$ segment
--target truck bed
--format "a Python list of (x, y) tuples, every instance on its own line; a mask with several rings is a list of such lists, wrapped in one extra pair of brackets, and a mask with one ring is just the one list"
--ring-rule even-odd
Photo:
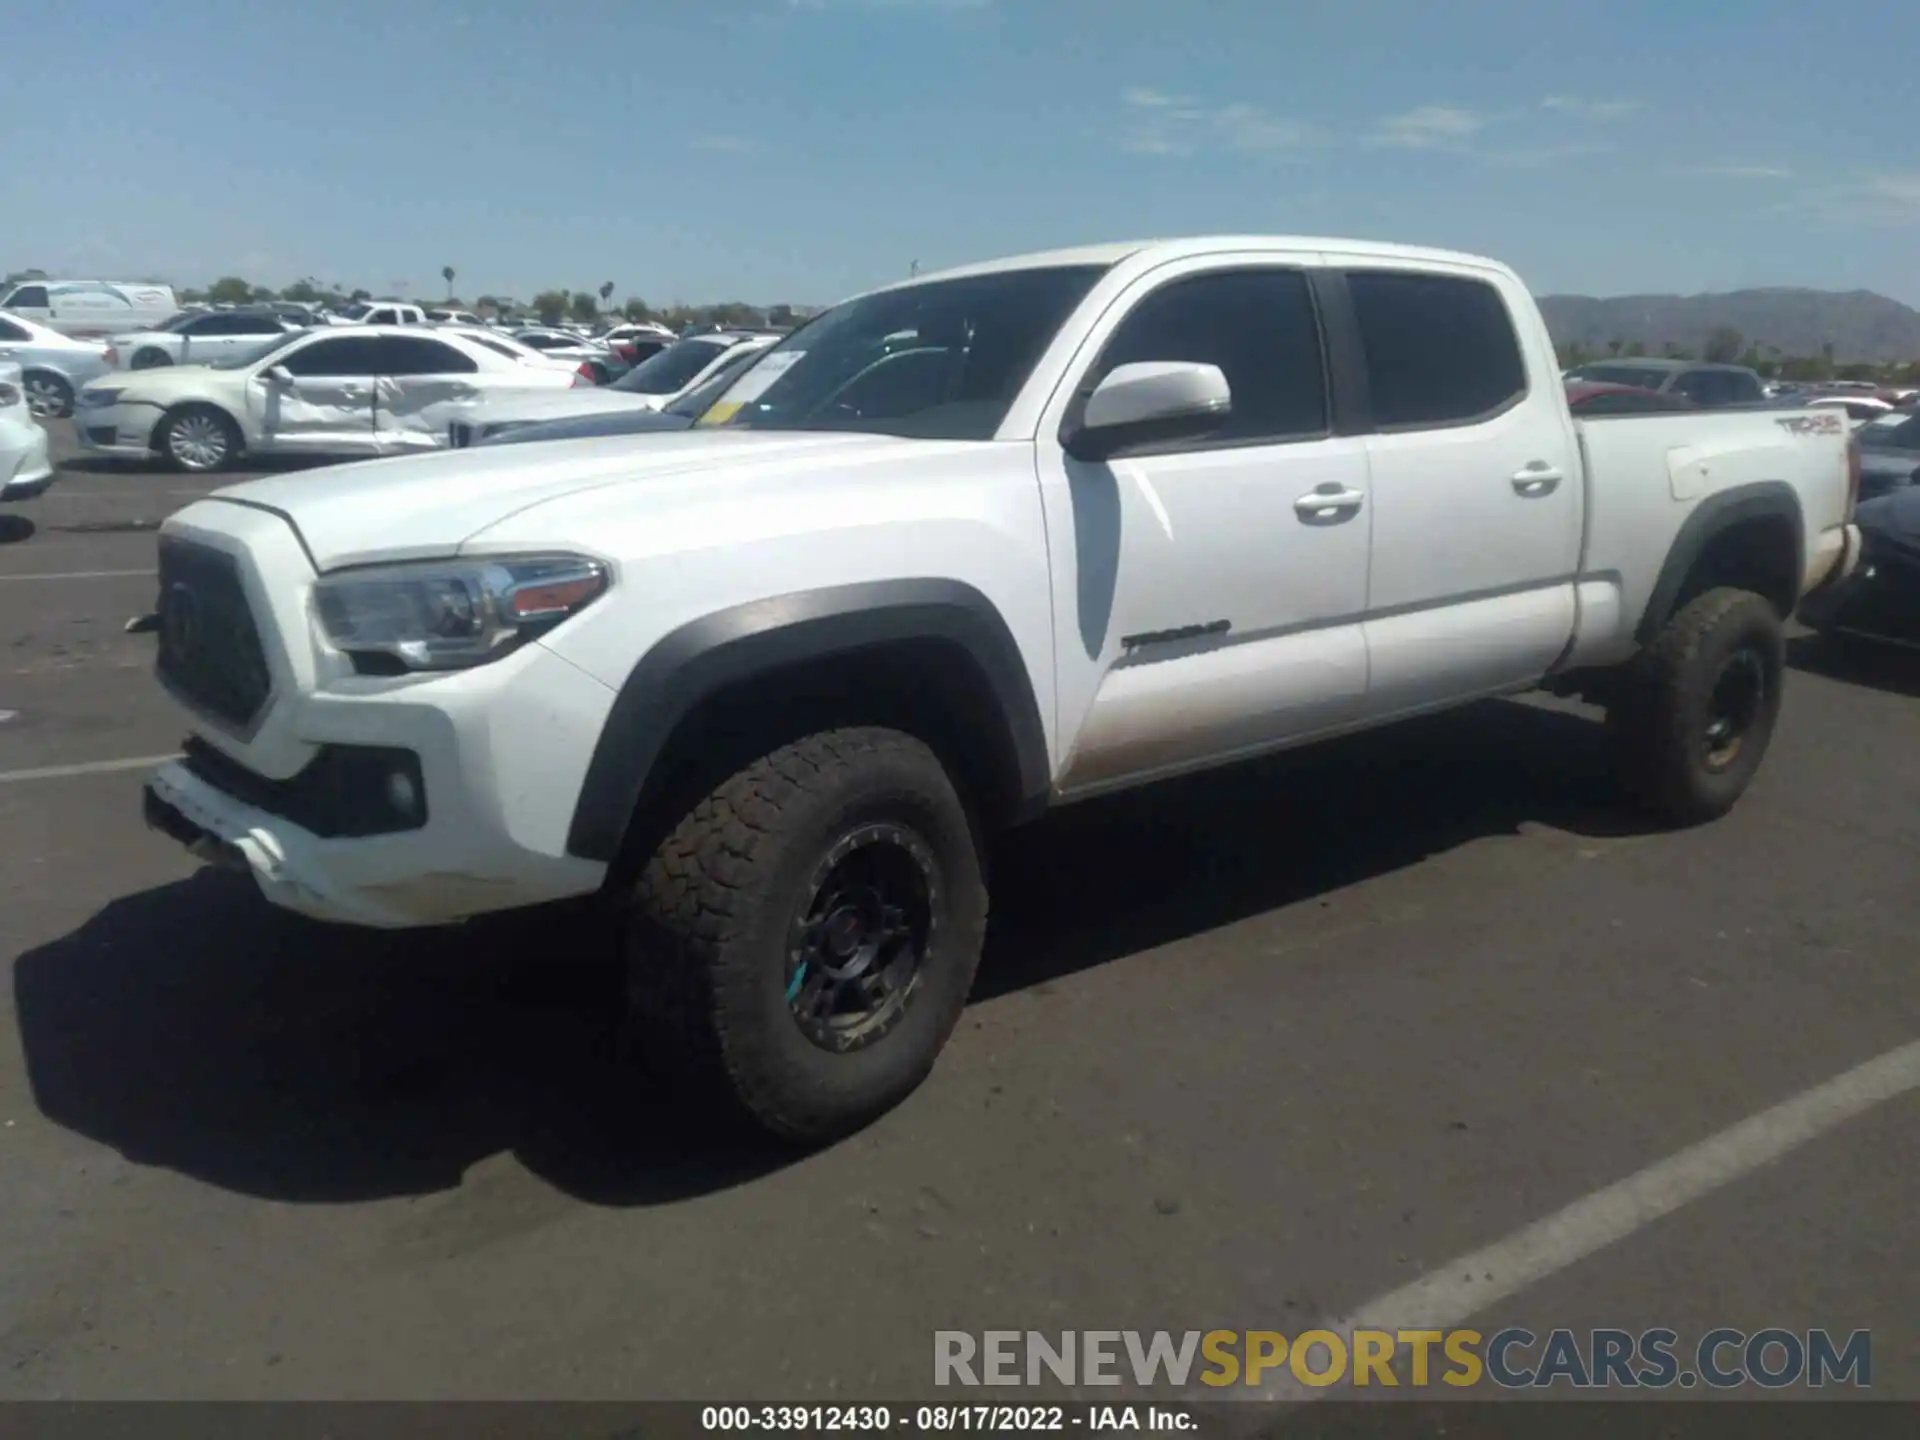
[[(1587, 534), (1582, 560), (1583, 609), (1596, 583), (1611, 588), (1621, 617), (1642, 614), (1655, 587), (1668, 548), (1654, 539), (1672, 534), (1672, 506), (1694, 507), (1733, 487), (1775, 483), (1799, 493), (1805, 506), (1804, 554), (1811, 558), (1823, 534), (1845, 525), (1849, 501), (1847, 420), (1830, 409), (1791, 409), (1758, 407), (1576, 418), (1585, 469)], [(1583, 624), (1582, 663), (1608, 663), (1633, 647), (1631, 633), (1616, 636), (1618, 652), (1594, 651), (1601, 638)], [(1590, 565), (1590, 557), (1607, 557), (1619, 570)], [(1645, 483), (1653, 471), (1665, 476), (1663, 485)]]

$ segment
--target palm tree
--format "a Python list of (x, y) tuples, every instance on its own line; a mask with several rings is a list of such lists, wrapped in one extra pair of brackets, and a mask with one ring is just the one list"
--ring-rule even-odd
[(442, 266), (441, 274), (447, 286), (447, 297), (450, 301), (453, 297), (453, 284), (456, 272), (454, 267), (450, 265)]
[(598, 293), (603, 309), (609, 301), (615, 289), (615, 282), (608, 280), (599, 287)]

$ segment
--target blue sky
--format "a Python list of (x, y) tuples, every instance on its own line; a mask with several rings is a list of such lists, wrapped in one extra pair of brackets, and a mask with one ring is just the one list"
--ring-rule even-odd
[(1345, 0), (517, 0), (336, 0), (284, 7), (252, 0), (95, 0), (43, 8), (10, 38), (0, 120), (0, 268), (202, 283), (224, 272), (279, 286), (301, 276), (431, 296), (451, 263), (463, 297), (615, 282), (620, 298), (824, 302), (922, 268), (1089, 240), (1226, 231), (1327, 233), (1470, 248), (1513, 262), (1538, 292), (1699, 291), (1768, 283), (1868, 288), (1920, 305), (1920, 43), (1911, 11), (1874, 0), (1831, 10), (1804, 0), (1572, 4), (1559, 0)]

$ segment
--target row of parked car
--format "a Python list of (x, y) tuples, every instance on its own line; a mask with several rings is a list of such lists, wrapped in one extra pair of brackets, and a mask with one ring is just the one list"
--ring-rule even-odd
[(22, 316), (0, 313), (0, 361), (18, 364), (26, 406), (42, 419), (74, 415), (81, 445), (102, 454), (159, 457), (184, 470), (218, 469), (244, 454), (374, 455), (468, 443), (547, 419), (669, 429), (692, 418), (683, 399), (731, 375), (785, 332), (728, 330), (678, 337), (658, 325), (628, 324), (596, 337), (557, 327), (506, 328), (425, 318), (372, 324), (380, 309), (300, 325), (273, 307), (186, 313), (165, 324), (96, 340), (67, 335)]

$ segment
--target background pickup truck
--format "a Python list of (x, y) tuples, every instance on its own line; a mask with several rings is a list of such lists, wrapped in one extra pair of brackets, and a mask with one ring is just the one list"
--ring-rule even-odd
[(613, 902), (627, 946), (633, 1014), (654, 1050), (779, 1135), (814, 1142), (866, 1123), (922, 1081), (963, 1009), (982, 947), (990, 837), (1056, 804), (1542, 684), (1603, 702), (1627, 795), (1668, 823), (1705, 822), (1731, 807), (1761, 763), (1781, 700), (1781, 624), (1805, 594), (1854, 566), (1857, 469), (1841, 415), (1771, 410), (1572, 419), (1537, 307), (1512, 271), (1470, 256), (1341, 241), (1229, 238), (1077, 249), (953, 271), (850, 299), (766, 352), (684, 433), (468, 450), (254, 481), (178, 511), (161, 532), (158, 674), (191, 717), (186, 754), (147, 781), (146, 818), (212, 860), (249, 870), (272, 901), (326, 919), (400, 928), (591, 893)]

